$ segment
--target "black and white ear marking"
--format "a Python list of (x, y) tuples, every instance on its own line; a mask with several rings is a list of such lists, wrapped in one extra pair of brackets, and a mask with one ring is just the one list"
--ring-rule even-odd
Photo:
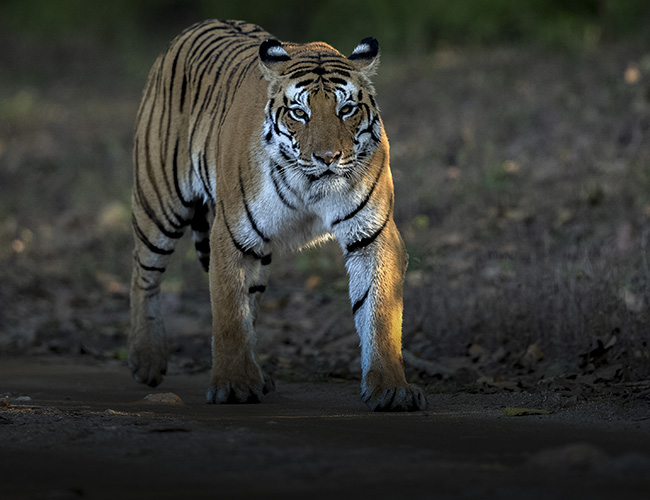
[(280, 41), (273, 39), (267, 39), (259, 46), (259, 56), (261, 61), (267, 65), (275, 63), (288, 61), (290, 60), (290, 56), (282, 46)]
[(379, 51), (379, 45), (377, 40), (373, 37), (369, 37), (363, 39), (357, 46), (349, 57), (350, 60), (372, 60), (378, 55)]

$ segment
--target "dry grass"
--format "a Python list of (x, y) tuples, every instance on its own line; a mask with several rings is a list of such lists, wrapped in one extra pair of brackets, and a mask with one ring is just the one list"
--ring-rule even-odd
[[(441, 53), (415, 66), (392, 68), (382, 94), (387, 125), (392, 140), (398, 190), (398, 215), (413, 257), (405, 324), (406, 337), (425, 357), (434, 358), (464, 351), (468, 345), (479, 344), (492, 351), (504, 346), (516, 354), (536, 342), (548, 357), (573, 363), (598, 340), (616, 334), (620, 347), (630, 354), (624, 360), (646, 377), (650, 372), (647, 329), (650, 285), (648, 270), (649, 212), (650, 58), (622, 46), (571, 57), (516, 49)], [(411, 90), (400, 94), (400, 85)]]

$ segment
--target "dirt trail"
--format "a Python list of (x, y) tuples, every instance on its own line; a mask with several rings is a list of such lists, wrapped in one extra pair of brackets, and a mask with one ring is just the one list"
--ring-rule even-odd
[[(6, 394), (0, 409), (0, 499), (132, 498), (301, 498), (308, 497), (441, 498), (576, 498), (645, 498), (650, 491), (650, 407), (643, 401), (629, 409), (603, 404), (585, 403), (562, 409), (551, 396), (518, 394), (482, 395), (430, 395), (428, 411), (414, 414), (371, 414), (357, 401), (358, 385), (350, 382), (311, 384), (281, 383), (262, 405), (211, 406), (203, 402), (206, 374), (170, 376), (155, 390), (136, 384), (122, 364), (86, 364), (57, 357), (0, 360), (0, 395)], [(505, 417), (502, 407), (534, 404), (557, 410), (549, 416)], [(182, 403), (156, 404), (143, 399), (146, 395), (170, 393), (180, 396)]]

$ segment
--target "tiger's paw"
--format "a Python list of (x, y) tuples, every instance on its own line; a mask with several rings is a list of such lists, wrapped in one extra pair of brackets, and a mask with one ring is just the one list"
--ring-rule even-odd
[(418, 411), (427, 409), (427, 400), (423, 391), (417, 386), (410, 384), (411, 385), (385, 388), (381, 389), (376, 387), (373, 391), (370, 387), (362, 390), (361, 399), (372, 411), (379, 412), (391, 412)]
[(140, 351), (136, 349), (130, 349), (128, 359), (128, 365), (135, 380), (155, 388), (161, 383), (167, 370), (167, 358), (166, 349), (162, 348), (156, 352), (152, 352)]
[(210, 387), (206, 395), (208, 403), (213, 404), (259, 403), (263, 401), (263, 394), (267, 393), (265, 385), (249, 385), (244, 383), (224, 382)]

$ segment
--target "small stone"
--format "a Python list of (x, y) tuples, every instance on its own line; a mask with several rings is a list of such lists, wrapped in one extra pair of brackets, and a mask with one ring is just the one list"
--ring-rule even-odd
[(173, 393), (169, 392), (167, 393), (156, 393), (147, 395), (144, 399), (151, 403), (158, 404), (183, 405), (182, 399), (177, 395)]

